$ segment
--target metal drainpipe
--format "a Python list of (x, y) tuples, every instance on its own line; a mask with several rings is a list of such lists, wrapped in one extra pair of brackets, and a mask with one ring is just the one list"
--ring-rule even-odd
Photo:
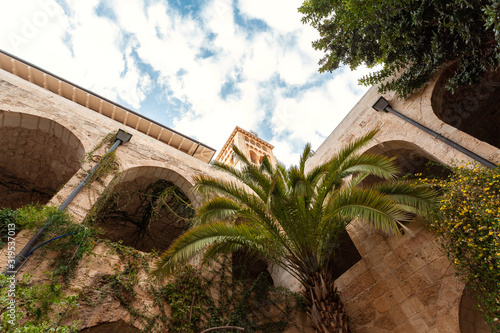
[(404, 115), (400, 113), (392, 108), (384, 97), (380, 97), (378, 101), (372, 106), (376, 111), (380, 111), (389, 112), (397, 116), (413, 125), (417, 127), (436, 138), (477, 161), (482, 164), (490, 168), (496, 168), (497, 165), (485, 159), (460, 145), (455, 142), (450, 140), (434, 131)]
[[(120, 145), (129, 141), (132, 135), (120, 129), (115, 138), (115, 142), (108, 151), (90, 171), (77, 187), (72, 192), (58, 208), (58, 210), (63, 211), (72, 201), (76, 196), (84, 187), (95, 173), (104, 160), (108, 158), (109, 154), (115, 150)], [(15, 275), (19, 269), (23, 266), (26, 261), (28, 255), (46, 230), (52, 222), (51, 219), (43, 225), (24, 247), (15, 258), (14, 264), (9, 264), (3, 272), (4, 275)]]

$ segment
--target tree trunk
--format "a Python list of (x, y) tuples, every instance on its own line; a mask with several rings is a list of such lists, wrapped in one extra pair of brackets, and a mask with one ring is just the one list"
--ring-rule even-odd
[(307, 313), (313, 324), (313, 327), (317, 333), (350, 333), (347, 315), (345, 311), (344, 306), (340, 298), (340, 294), (334, 286), (334, 280), (326, 274), (317, 272), (309, 278), (308, 284), (305, 291), (305, 296), (307, 303)]

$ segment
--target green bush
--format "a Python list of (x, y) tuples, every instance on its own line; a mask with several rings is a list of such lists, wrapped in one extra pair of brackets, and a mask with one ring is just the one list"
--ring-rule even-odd
[(500, 176), (499, 169), (488, 169), (483, 167), (466, 165), (454, 168), (454, 173), (446, 180), (437, 181), (437, 184), (442, 191), (441, 202), (432, 225), (433, 230), (441, 236), (443, 248), (453, 263), (457, 273), (465, 279), (474, 290), (479, 306), (484, 318), (494, 332), (500, 332), (500, 189)]
[[(46, 284), (36, 285), (31, 282), (31, 275), (23, 275), (22, 279), (15, 284), (15, 291), (9, 288), (10, 280), (7, 276), (0, 274), (0, 313), (0, 332), (22, 333), (27, 332), (34, 333), (49, 332), (70, 333), (77, 332), (78, 322), (74, 322), (72, 326), (63, 325), (60, 323), (71, 315), (78, 305), (77, 300), (77, 296), (67, 296), (62, 293), (61, 285), (55, 284)], [(12, 299), (15, 301), (15, 306), (9, 308)]]

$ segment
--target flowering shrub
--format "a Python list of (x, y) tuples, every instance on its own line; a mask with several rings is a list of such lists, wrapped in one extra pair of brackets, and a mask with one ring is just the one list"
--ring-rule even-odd
[(454, 172), (448, 179), (437, 182), (443, 193), (432, 227), (436, 233), (442, 237), (442, 244), (447, 254), (452, 261), (458, 274), (464, 277), (475, 292), (479, 306), (488, 325), (492, 328), (492, 332), (500, 332), (500, 176), (499, 169), (489, 169), (482, 167), (466, 165), (454, 168)]

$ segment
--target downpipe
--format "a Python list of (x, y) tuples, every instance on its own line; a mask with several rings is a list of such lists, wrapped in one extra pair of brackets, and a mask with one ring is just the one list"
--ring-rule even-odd
[[(129, 141), (132, 135), (120, 129), (115, 137), (115, 142), (106, 153), (89, 172), (76, 188), (72, 192), (58, 208), (61, 211), (65, 210), (72, 201), (77, 195), (87, 184), (101, 165), (118, 146)], [(29, 256), (36, 248), (33, 249), (41, 237), (51, 224), (54, 221), (50, 218), (37, 232), (24, 247), (15, 258), (13, 263), (8, 265), (2, 274), (9, 276), (17, 274), (18, 270), (23, 266)]]

